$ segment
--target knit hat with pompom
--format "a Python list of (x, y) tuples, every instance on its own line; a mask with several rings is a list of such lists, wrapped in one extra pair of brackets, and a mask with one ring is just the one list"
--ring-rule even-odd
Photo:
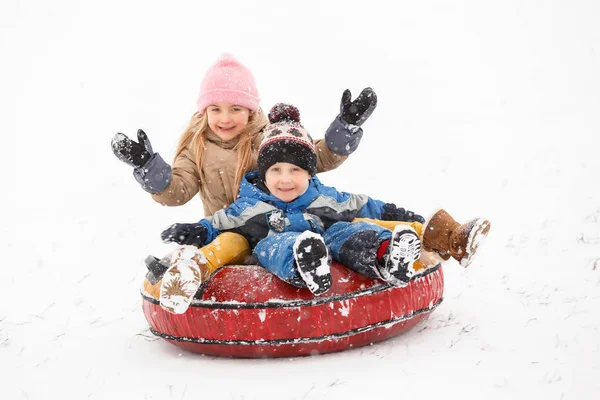
[(250, 70), (243, 65), (230, 54), (224, 53), (213, 66), (208, 69), (201, 85), (197, 106), (200, 113), (204, 114), (205, 110), (209, 105), (223, 102), (245, 107), (255, 112), (259, 110), (259, 104), (260, 100), (253, 75)]
[(272, 165), (281, 162), (291, 163), (307, 171), (311, 176), (316, 174), (317, 164), (317, 159), (312, 138), (310, 135), (300, 123), (300, 114), (297, 108), (291, 105), (282, 103), (277, 103), (270, 111), (268, 116), (270, 123), (265, 129), (263, 139), (259, 149), (258, 162), (260, 176), (264, 181), (266, 172)]

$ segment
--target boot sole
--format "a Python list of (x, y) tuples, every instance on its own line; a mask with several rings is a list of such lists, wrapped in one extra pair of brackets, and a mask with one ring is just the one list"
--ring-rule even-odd
[(491, 227), (491, 225), (489, 221), (485, 219), (477, 219), (474, 223), (473, 227), (470, 231), (466, 247), (465, 254), (460, 261), (461, 265), (466, 268), (471, 264), (480, 246), (484, 243), (487, 236)]
[(162, 279), (160, 290), (160, 306), (167, 311), (176, 314), (182, 314), (186, 312), (190, 305), (194, 296), (202, 282), (202, 275), (199, 263), (205, 265), (207, 261), (203, 254), (196, 247), (190, 246), (184, 246), (174, 252), (171, 259), (171, 265), (165, 273)]
[(398, 225), (394, 228), (390, 242), (389, 253), (386, 260), (385, 267), (380, 270), (382, 277), (388, 282), (396, 286), (406, 286), (410, 280), (416, 273), (413, 267), (414, 262), (420, 257), (421, 246), (421, 242), (416, 232), (412, 227), (404, 225)]
[[(332, 283), (330, 269), (330, 256), (329, 251), (321, 236), (312, 232), (308, 231), (298, 237), (293, 247), (294, 258), (296, 262), (298, 273), (309, 289), (315, 296), (317, 296), (328, 291)], [(325, 252), (325, 255), (316, 259), (312, 256), (308, 261), (299, 258), (299, 247), (306, 245), (302, 243), (309, 238), (315, 239), (310, 245), (310, 249), (303, 249), (302, 253), (303, 257), (312, 253), (320, 253)]]

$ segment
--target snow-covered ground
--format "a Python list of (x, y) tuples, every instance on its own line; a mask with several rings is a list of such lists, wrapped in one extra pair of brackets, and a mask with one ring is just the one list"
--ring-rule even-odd
[[(3, 174), (1, 220), (3, 266), (0, 270), (0, 396), (4, 399), (354, 399), (359, 398), (597, 399), (600, 394), (600, 139), (600, 3), (594, 0), (518, 1), (278, 1), (28, 1), (4, 0), (0, 5), (0, 124)], [(319, 138), (337, 112), (342, 91), (349, 87), (355, 96), (368, 85), (377, 91), (380, 105), (365, 126), (365, 136), (358, 151), (339, 169), (321, 176), (323, 182), (348, 191), (367, 193), (427, 215), (442, 206), (461, 220), (483, 215), (492, 221), (492, 231), (479, 257), (467, 271), (452, 261), (446, 265), (445, 300), (425, 324), (388, 341), (340, 353), (294, 359), (262, 360), (224, 359), (188, 353), (150, 335), (140, 305), (139, 289), (144, 272), (143, 259), (149, 253), (161, 255), (173, 248), (160, 242), (159, 232), (171, 223), (195, 221), (203, 215), (198, 198), (179, 208), (161, 207), (139, 188), (128, 167), (113, 156), (108, 142), (117, 131), (132, 135), (143, 127), (156, 150), (171, 161), (178, 138), (193, 113), (197, 91), (205, 69), (227, 50), (254, 71), (265, 109), (281, 100), (298, 105), (306, 128)]]

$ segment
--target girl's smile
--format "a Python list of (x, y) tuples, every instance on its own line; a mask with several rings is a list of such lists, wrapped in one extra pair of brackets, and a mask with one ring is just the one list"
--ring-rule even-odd
[(208, 124), (211, 130), (224, 141), (229, 141), (235, 139), (243, 130), (248, 124), (250, 112), (247, 108), (229, 103), (215, 103), (206, 108), (206, 112), (208, 120)]

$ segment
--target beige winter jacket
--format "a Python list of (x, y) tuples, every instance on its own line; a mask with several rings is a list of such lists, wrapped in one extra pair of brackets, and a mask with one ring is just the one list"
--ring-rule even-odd
[[(237, 155), (233, 148), (237, 142), (222, 142), (215, 133), (209, 132), (207, 136), (206, 155), (204, 166), (206, 181), (201, 183), (196, 163), (195, 151), (189, 148), (184, 149), (176, 158), (172, 166), (172, 179), (167, 189), (160, 193), (152, 194), (154, 200), (164, 205), (171, 206), (177, 206), (185, 204), (199, 192), (203, 205), (205, 216), (209, 216), (233, 203), (232, 190), (235, 180), (235, 172), (237, 160)], [(347, 157), (334, 154), (327, 146), (324, 139), (315, 141), (315, 148), (317, 156), (317, 173), (335, 169), (344, 162)], [(257, 169), (258, 149), (263, 135), (258, 135), (253, 144), (253, 165), (251, 170)], [(200, 189), (202, 185), (210, 195), (206, 196)]]

